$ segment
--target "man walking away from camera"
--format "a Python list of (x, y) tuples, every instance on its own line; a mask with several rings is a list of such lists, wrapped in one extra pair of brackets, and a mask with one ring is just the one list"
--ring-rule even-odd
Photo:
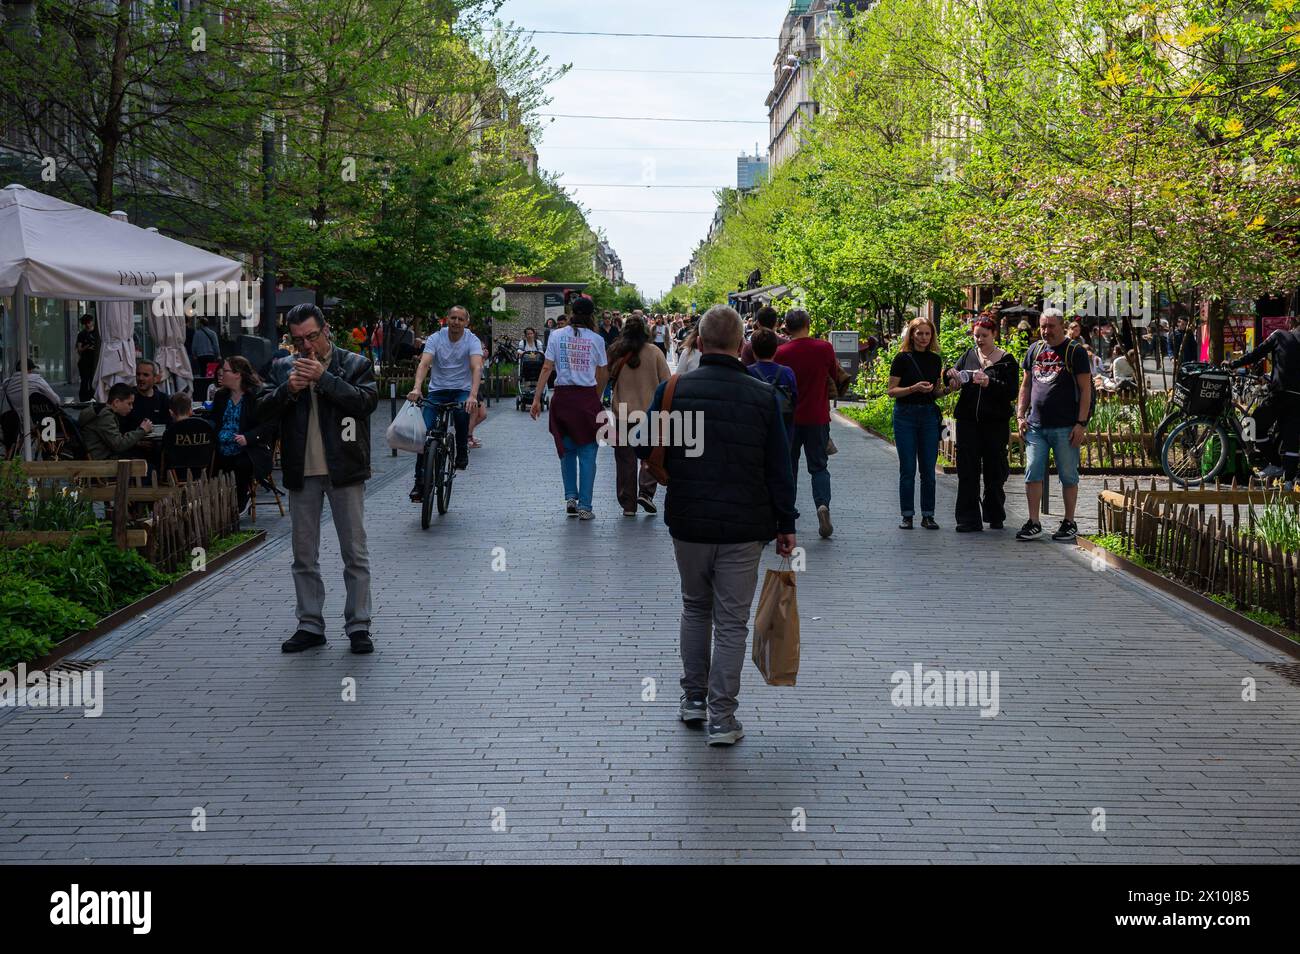
[[(796, 546), (794, 492), (788, 440), (773, 387), (749, 375), (739, 359), (744, 327), (735, 310), (719, 304), (707, 312), (698, 325), (701, 358), (698, 370), (660, 384), (650, 408), (652, 423), (663, 404), (667, 386), (676, 381), (669, 408), (674, 420), (690, 417), (703, 423), (695, 428), (698, 443), (691, 449), (676, 441), (666, 449), (665, 466), (669, 476), (664, 511), (674, 548), (682, 587), (680, 642), (683, 670), (679, 719), (688, 723), (707, 721), (708, 745), (732, 745), (745, 734), (736, 714), (750, 613), (763, 546), (775, 538), (777, 555), (788, 557)], [(651, 447), (639, 447), (637, 456), (650, 457)]]

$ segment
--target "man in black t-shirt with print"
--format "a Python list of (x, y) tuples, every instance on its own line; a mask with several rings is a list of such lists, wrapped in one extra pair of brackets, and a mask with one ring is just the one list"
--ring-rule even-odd
[(1041, 339), (1032, 344), (1023, 362), (1024, 373), (1017, 409), (1018, 428), (1026, 446), (1025, 474), (1029, 519), (1016, 535), (1019, 540), (1035, 539), (1043, 533), (1039, 517), (1049, 452), (1054, 459), (1063, 491), (1065, 517), (1052, 539), (1071, 543), (1077, 536), (1075, 512), (1078, 495), (1080, 448), (1084, 440), (1092, 402), (1092, 382), (1090, 362), (1086, 347), (1081, 343), (1067, 338), (1061, 310), (1048, 307), (1039, 318)]

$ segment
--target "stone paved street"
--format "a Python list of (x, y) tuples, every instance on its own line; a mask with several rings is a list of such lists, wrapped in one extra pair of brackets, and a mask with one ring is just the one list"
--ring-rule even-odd
[[(622, 518), (614, 504), (612, 452), (601, 451), (596, 522), (565, 520), (553, 447), (544, 427), (504, 403), (496, 406), (446, 516), (425, 533), (407, 499), (409, 457), (375, 478), (367, 504), (375, 588), (377, 654), (352, 657), (341, 634), (341, 592), (332, 595), (330, 645), (296, 657), (277, 647), (294, 628), (288, 542), (283, 535), (206, 582), (81, 653), (102, 662), (107, 700), (102, 718), (82, 718), (77, 710), (27, 709), (0, 714), (0, 862), (543, 861), (1300, 862), (1300, 689), (1264, 666), (1285, 658), (1112, 571), (1095, 572), (1084, 553), (1046, 540), (1016, 544), (1010, 531), (959, 537), (950, 530), (955, 478), (940, 477), (941, 532), (897, 531), (896, 461), (891, 447), (843, 422), (833, 425), (834, 539), (818, 540), (806, 473), (800, 483), (807, 566), (798, 583), (804, 650), (797, 688), (769, 688), (747, 661), (739, 713), (748, 736), (733, 749), (712, 749), (677, 721), (677, 585), (669, 537), (659, 517)], [(890, 673), (923, 667), (998, 672), (1001, 713), (986, 719), (974, 708), (895, 708)], [(330, 585), (342, 591), (336, 544), (327, 528), (323, 562)], [(1241, 701), (1244, 678), (1257, 680), (1257, 701)], [(206, 831), (192, 831), (193, 810), (206, 810)], [(346, 678), (356, 679), (356, 702), (342, 701)], [(494, 549), (504, 548), (505, 570), (493, 571)], [(1095, 809), (1105, 809), (1105, 831), (1094, 831)]]

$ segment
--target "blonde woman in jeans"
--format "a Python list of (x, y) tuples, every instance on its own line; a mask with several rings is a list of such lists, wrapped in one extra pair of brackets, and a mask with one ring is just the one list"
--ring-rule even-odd
[[(634, 314), (625, 321), (620, 335), (611, 345), (608, 358), (613, 384), (611, 406), (615, 419), (614, 437), (626, 431), (629, 415), (635, 411), (645, 411), (650, 405), (659, 384), (671, 377), (668, 363), (661, 350), (650, 342), (648, 329), (643, 319)], [(658, 485), (644, 461), (638, 461), (633, 447), (621, 445), (615, 442), (616, 484), (617, 496), (625, 517), (634, 517), (639, 506), (651, 515), (658, 511), (653, 502)]]
[(919, 317), (909, 322), (903, 333), (899, 352), (892, 361), (889, 373), (887, 395), (896, 400), (893, 415), (894, 436), (900, 464), (900, 506), (902, 517), (899, 529), (912, 530), (916, 504), (915, 493), (916, 477), (919, 469), (922, 527), (933, 530), (939, 528), (934, 518), (936, 491), (936, 467), (941, 430), (940, 412), (935, 400), (945, 393), (942, 371), (942, 354), (934, 326), (927, 318)]

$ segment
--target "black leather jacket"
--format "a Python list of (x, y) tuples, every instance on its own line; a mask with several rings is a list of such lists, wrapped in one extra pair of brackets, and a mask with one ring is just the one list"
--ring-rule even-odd
[[(316, 384), (319, 426), (330, 480), (337, 487), (365, 481), (370, 478), (370, 417), (379, 402), (372, 361), (334, 346), (327, 368)], [(288, 382), (294, 359), (293, 355), (274, 361), (271, 373), (272, 384), (260, 397), (258, 411), (261, 421), (278, 420), (281, 438), (281, 456), (285, 488), (302, 490), (307, 429), (311, 410), (310, 397), (305, 390), (295, 393), (289, 391)], [(344, 440), (345, 433), (351, 436), (352, 440)]]

